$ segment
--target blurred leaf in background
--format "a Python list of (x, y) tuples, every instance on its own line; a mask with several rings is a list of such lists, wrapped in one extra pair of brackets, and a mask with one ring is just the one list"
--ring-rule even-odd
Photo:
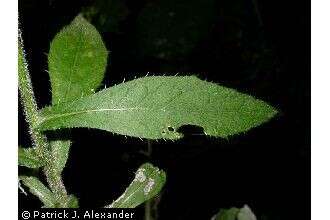
[(211, 30), (215, 17), (214, 4), (214, 0), (162, 0), (158, 1), (150, 2), (140, 13), (138, 17), (137, 31), (140, 50), (143, 51), (144, 55), (167, 60), (180, 59), (185, 56), (193, 50), (199, 42), (206, 38)]
[(83, 7), (82, 13), (87, 20), (95, 25), (99, 32), (112, 32), (116, 33), (120, 32), (120, 23), (129, 15), (129, 11), (126, 5), (126, 0), (94, 0), (92, 4), (88, 6)]
[(252, 211), (248, 205), (244, 205), (242, 209), (241, 207), (240, 209), (235, 207), (227, 209), (220, 209), (218, 213), (210, 219), (213, 220), (257, 220), (256, 216), (255, 215)]

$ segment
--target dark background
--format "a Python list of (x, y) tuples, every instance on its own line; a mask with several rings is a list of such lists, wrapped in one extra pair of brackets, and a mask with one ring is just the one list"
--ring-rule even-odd
[[(148, 160), (166, 171), (168, 178), (159, 203), (159, 219), (208, 219), (220, 209), (248, 204), (260, 219), (310, 219), (310, 1), (292, 0), (234, 0), (112, 0), (98, 1), (19, 0), (20, 23), (37, 100), (40, 107), (49, 106), (51, 96), (49, 80), (47, 73), (47, 56), (50, 42), (57, 32), (82, 11), (87, 19), (99, 29), (110, 53), (104, 85), (109, 86), (122, 82), (123, 78), (129, 79), (146, 75), (173, 75), (177, 73), (184, 75), (194, 74), (200, 77), (247, 93), (264, 100), (281, 110), (278, 117), (263, 125), (244, 134), (231, 137), (225, 140), (201, 136), (199, 128), (189, 127), (181, 128), (187, 137), (177, 142), (154, 142), (151, 157), (144, 155), (148, 143), (135, 138), (126, 138), (97, 130), (76, 129), (69, 132), (73, 142), (68, 163), (64, 171), (64, 180), (69, 192), (78, 196), (81, 207), (99, 207), (109, 203), (120, 195), (132, 179), (137, 168)], [(19, 144), (25, 146), (31, 146), (20, 106), (19, 117)], [(19, 193), (19, 207), (40, 207), (40, 202), (31, 195), (27, 197)], [(18, 172), (26, 174), (32, 171), (20, 168)]]

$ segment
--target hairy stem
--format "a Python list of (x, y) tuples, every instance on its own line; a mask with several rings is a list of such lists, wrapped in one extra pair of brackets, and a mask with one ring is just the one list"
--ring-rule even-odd
[(45, 135), (44, 135), (35, 128), (38, 124), (40, 120), (40, 118), (37, 106), (35, 99), (32, 85), (25, 56), (23, 46), (23, 41), (19, 32), (18, 47), (18, 75), (19, 91), (21, 99), (21, 103), (23, 107), (27, 123), (29, 127), (29, 131), (34, 148), (35, 148), (39, 158), (45, 162), (44, 172), (48, 183), (51, 189), (56, 196), (61, 206), (65, 206), (66, 203), (67, 193), (61, 178), (61, 174), (57, 173), (53, 168), (53, 164), (52, 155)]
[(24, 110), (25, 115), (29, 128), (29, 132), (34, 146), (37, 151), (38, 155), (42, 159), (47, 159), (44, 158), (47, 148), (48, 144), (46, 138), (40, 133), (33, 128), (38, 124), (39, 119), (37, 105), (35, 100), (33, 91), (31, 81), (28, 70), (22, 43), (21, 37), (19, 35), (18, 48), (18, 74), (19, 90), (21, 99), (20, 100)]

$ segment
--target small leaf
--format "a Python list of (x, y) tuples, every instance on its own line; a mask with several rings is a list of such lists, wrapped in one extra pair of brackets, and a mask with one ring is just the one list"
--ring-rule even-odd
[(47, 208), (52, 208), (56, 207), (56, 198), (55, 198), (53, 193), (41, 182), (36, 178), (34, 177), (20, 176), (19, 179), (22, 180), (23, 184), (28, 187), (30, 192), (34, 195), (38, 197), (43, 203)]
[(220, 209), (219, 213), (211, 220), (215, 219), (213, 220), (236, 220), (237, 214), (239, 213), (239, 209), (237, 208), (232, 208), (228, 209)]
[(64, 168), (68, 158), (71, 141), (67, 140), (57, 140), (53, 141), (50, 141), (51, 152), (53, 157), (53, 163), (54, 163), (53, 167), (56, 171), (56, 172), (60, 174)]
[(122, 195), (115, 201), (110, 205), (105, 208), (134, 208), (155, 196), (159, 193), (166, 181), (166, 175), (164, 171), (160, 170), (156, 167), (149, 163), (144, 163), (137, 171), (134, 179), (132, 182)]
[(255, 215), (249, 207), (250, 206), (244, 205), (244, 207), (240, 209), (240, 210), (237, 216), (237, 220), (257, 220), (256, 216)]
[(106, 67), (107, 59), (107, 50), (98, 31), (79, 14), (72, 22), (71, 24), (63, 28), (55, 37), (51, 43), (48, 58), (49, 68), (49, 72), (52, 90), (52, 103), (55, 104), (69, 101), (94, 93), (94, 90), (99, 87), (103, 79)]
[(97, 128), (124, 135), (152, 139), (179, 139), (183, 135), (177, 131), (183, 125), (203, 126), (205, 135), (224, 137), (246, 131), (267, 121), (275, 115), (277, 111), (269, 105), (262, 101), (228, 88), (212, 83), (201, 80), (193, 76), (184, 77), (147, 77), (120, 84), (101, 91), (95, 94), (75, 101), (71, 103), (65, 103), (43, 109), (41, 113), (43, 119), (39, 125), (40, 130), (53, 130), (62, 128), (81, 127)]
[(44, 164), (42, 160), (40, 160), (34, 148), (23, 148), (19, 147), (18, 150), (18, 165), (23, 166), (30, 168), (39, 168), (43, 166)]

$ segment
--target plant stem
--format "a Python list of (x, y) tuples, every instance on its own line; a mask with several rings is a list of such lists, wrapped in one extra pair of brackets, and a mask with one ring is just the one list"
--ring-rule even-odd
[[(153, 210), (154, 201), (155, 200), (151, 199), (145, 202), (145, 220), (154, 220), (153, 215), (154, 211), (157, 212), (157, 210)], [(148, 158), (151, 158), (152, 154), (152, 143), (149, 139), (147, 142), (147, 151), (145, 153)]]
[(260, 27), (264, 26), (263, 25), (263, 23), (261, 15), (259, 10), (258, 1), (256, 0), (252, 0), (252, 1), (255, 11), (258, 21)]
[(26, 119), (28, 124), (32, 142), (39, 158), (45, 162), (44, 172), (48, 183), (51, 189), (56, 196), (61, 206), (65, 206), (66, 203), (67, 193), (61, 178), (61, 175), (56, 172), (53, 168), (53, 164), (52, 155), (45, 135), (44, 135), (35, 128), (38, 124), (40, 120), (40, 118), (37, 106), (34, 95), (33, 89), (23, 48), (23, 44), (21, 36), (19, 30), (18, 47), (18, 74), (19, 90), (21, 98), (21, 103), (23, 107)]
[(18, 47), (19, 47), (18, 54), (18, 70), (19, 90), (21, 98), (21, 103), (23, 107), (25, 115), (29, 128), (29, 132), (31, 136), (32, 142), (37, 152), (40, 159), (47, 159), (43, 158), (48, 145), (45, 137), (41, 134), (33, 129), (38, 123), (39, 118), (38, 113), (37, 104), (36, 104), (32, 87), (31, 81), (28, 70), (24, 52), (23, 51), (23, 46), (21, 38), (19, 36)]
[(147, 142), (147, 150), (146, 155), (150, 158), (151, 158), (152, 152), (152, 143), (149, 139)]
[(148, 220), (152, 220), (152, 212), (151, 208), (152, 204), (152, 200), (151, 199), (145, 202), (145, 218), (143, 219)]

